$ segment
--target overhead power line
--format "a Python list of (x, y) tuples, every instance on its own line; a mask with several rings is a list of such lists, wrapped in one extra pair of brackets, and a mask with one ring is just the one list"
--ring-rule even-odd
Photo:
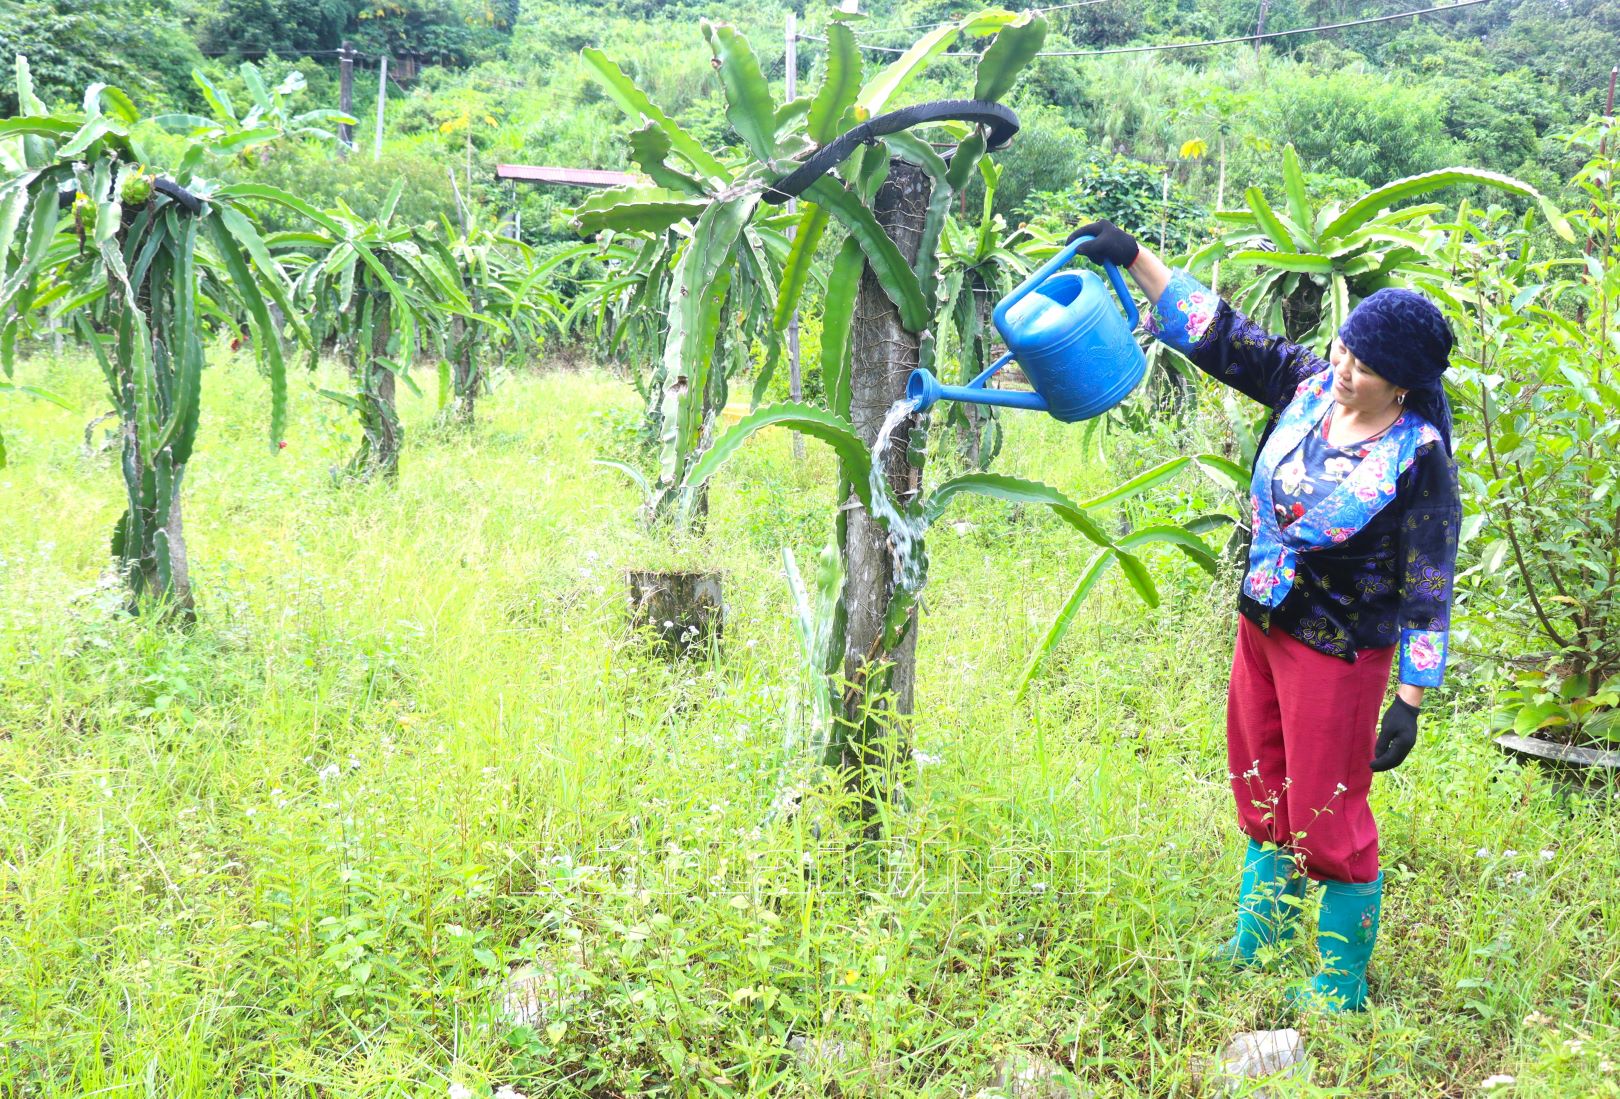
[[(1336, 30), (1450, 11), (1483, 3), (1488, 0), (1456, 0), (1455, 3), (1331, 24), (1204, 41), (1121, 47), (1093, 50), (1046, 51), (1033, 55), (1037, 57), (1090, 57), (1192, 49), (1231, 44), (1257, 42), (1292, 36)], [(907, 50), (893, 47), (858, 44), (859, 49), (894, 54), (904, 54)], [(979, 58), (981, 54), (971, 51), (948, 51), (941, 56), (968, 58)], [(826, 38), (800, 35), (800, 39), (825, 43)]]
[[(868, 34), (884, 34), (903, 31), (931, 29), (951, 25), (960, 20), (948, 20), (922, 24), (875, 28), (861, 31)], [(1044, 15), (1052, 12), (1087, 7), (1102, 3), (1113, 2), (1115, 0), (1077, 0), (1074, 2), (1040, 7), (1030, 10)]]

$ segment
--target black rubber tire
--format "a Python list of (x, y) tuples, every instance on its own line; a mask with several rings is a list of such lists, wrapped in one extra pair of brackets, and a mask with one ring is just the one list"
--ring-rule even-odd
[(818, 179), (848, 158), (858, 146), (874, 144), (882, 137), (926, 123), (950, 120), (976, 123), (988, 128), (987, 151), (995, 151), (1004, 147), (1018, 131), (1019, 123), (1015, 112), (1000, 103), (976, 100), (945, 100), (920, 104), (878, 116), (856, 126), (816, 152), (798, 168), (778, 181), (764, 193), (763, 200), (770, 205), (780, 205), (800, 195)]
[[(197, 214), (202, 210), (202, 201), (181, 186), (167, 179), (159, 178), (153, 180), (154, 191), (165, 195), (180, 204), (188, 213)], [(76, 188), (59, 192), (59, 208), (66, 209), (71, 207), (76, 198), (77, 193)]]

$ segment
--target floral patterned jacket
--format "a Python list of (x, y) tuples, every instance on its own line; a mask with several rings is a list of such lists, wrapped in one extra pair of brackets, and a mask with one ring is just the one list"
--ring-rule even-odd
[(1155, 337), (1185, 355), (1204, 372), (1272, 409), (1251, 477), (1252, 545), (1239, 601), (1241, 611), (1264, 630), (1275, 625), (1314, 649), (1353, 662), (1360, 651), (1399, 644), (1399, 681), (1429, 688), (1441, 683), (1446, 659), (1460, 511), (1455, 464), (1435, 428), (1414, 412), (1404, 412), (1345, 480), (1286, 528), (1279, 528), (1271, 495), (1276, 468), (1332, 408), (1330, 365), (1306, 348), (1271, 335), (1183, 271), (1176, 271), (1146, 322)]

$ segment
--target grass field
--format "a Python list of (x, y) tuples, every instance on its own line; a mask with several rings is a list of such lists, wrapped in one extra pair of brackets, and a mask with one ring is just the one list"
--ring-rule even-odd
[[(1612, 800), (1574, 796), (1497, 755), (1485, 730), (1491, 685), (1460, 674), (1430, 700), (1414, 757), (1375, 785), (1389, 885), (1371, 979), (1376, 1009), (1359, 1018), (1294, 1017), (1282, 994), (1314, 961), (1308, 942), (1267, 972), (1238, 976), (1207, 958), (1228, 932), (1242, 848), (1229, 802), (1222, 723), (1233, 592), (1168, 555), (1151, 559), (1165, 600), (1148, 612), (1116, 576), (1096, 592), (1030, 697), (1013, 704), (1017, 675), (1089, 553), (1055, 520), (983, 500), (935, 529), (921, 632), (915, 772), (879, 846), (859, 848), (827, 798), (770, 817), (786, 767), (787, 712), (800, 675), (779, 548), (809, 564), (830, 533), (833, 460), (813, 444), (799, 466), (784, 434), (761, 436), (717, 479), (707, 540), (673, 549), (638, 532), (629, 485), (589, 460), (618, 445), (607, 409), (634, 409), (628, 385), (595, 371), (518, 377), (500, 387), (471, 435), (434, 428), (428, 401), (405, 397), (409, 436), (398, 486), (333, 484), (354, 440), (345, 416), (297, 379), (287, 449), (265, 445), (265, 385), (245, 362), (221, 360), (205, 380), (204, 421), (184, 500), (201, 623), (187, 634), (124, 618), (118, 586), (101, 581), (122, 492), (113, 452), (83, 453), (84, 424), (105, 409), (93, 367), (34, 359), (19, 376), (74, 398), (76, 413), (17, 399), (1, 404), (11, 458), (0, 489), (0, 1096), (320, 1096), (821, 1094), (962, 1096), (987, 1086), (1000, 1060), (1023, 1049), (1072, 1072), (1071, 1095), (1190, 1095), (1192, 1064), (1242, 1029), (1298, 1025), (1313, 1056), (1312, 1082), (1275, 1085), (1272, 1095), (1476, 1096), (1490, 1076), (1514, 1076), (1490, 1095), (1620, 1097), (1620, 813)], [(723, 567), (731, 617), (718, 658), (670, 665), (649, 656), (623, 623), (624, 568), (685, 562)], [(1076, 428), (1014, 415), (1000, 470), (1044, 478), (1080, 496), (1171, 453), (1161, 441), (1120, 439), (1087, 451)], [(499, 993), (512, 972), (541, 975), (513, 1027)], [(1189, 481), (1164, 490), (1151, 510), (1204, 490)], [(800, 1036), (820, 1057), (784, 1052)]]

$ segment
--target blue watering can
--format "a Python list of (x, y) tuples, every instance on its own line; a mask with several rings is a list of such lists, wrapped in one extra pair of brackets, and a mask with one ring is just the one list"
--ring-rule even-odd
[[(1103, 280), (1092, 271), (1058, 271), (1069, 263), (1088, 237), (1081, 237), (1070, 244), (993, 309), (993, 321), (1009, 350), (966, 386), (943, 386), (926, 368), (911, 371), (905, 392), (921, 412), (942, 399), (1043, 411), (1068, 424), (1096, 417), (1121, 403), (1143, 379), (1147, 362), (1132, 333), (1140, 317), (1117, 266), (1104, 260), (1103, 265), (1125, 313), (1114, 308)], [(1016, 360), (1036, 392), (986, 389), (986, 382), (1007, 363)]]

